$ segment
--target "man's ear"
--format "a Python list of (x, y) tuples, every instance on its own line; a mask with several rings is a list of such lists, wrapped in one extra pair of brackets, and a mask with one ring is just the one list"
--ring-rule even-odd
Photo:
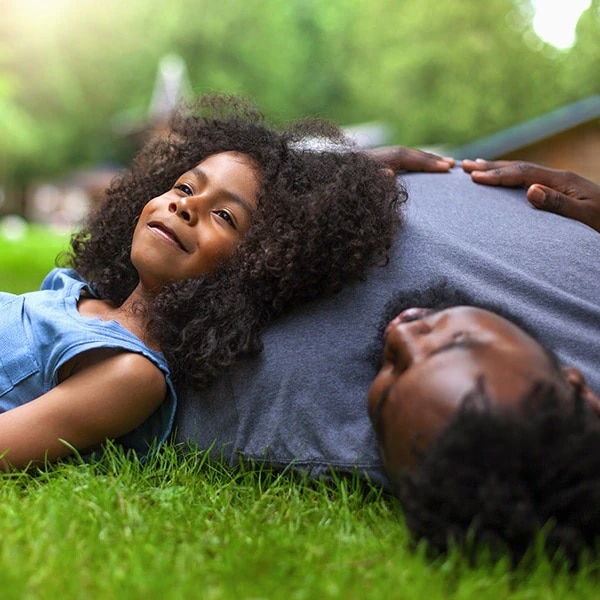
[(563, 366), (562, 368), (564, 376), (569, 384), (570, 385), (581, 394), (581, 396), (587, 403), (597, 416), (600, 417), (600, 398), (588, 385), (582, 372), (574, 366)]

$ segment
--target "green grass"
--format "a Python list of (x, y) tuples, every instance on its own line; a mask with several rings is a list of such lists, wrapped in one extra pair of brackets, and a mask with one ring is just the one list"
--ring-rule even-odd
[(29, 226), (23, 236), (16, 239), (6, 239), (0, 229), (0, 291), (16, 293), (38, 289), (44, 276), (55, 266), (55, 258), (62, 251), (67, 249), (69, 235), (65, 233), (59, 234), (38, 226)]
[(596, 596), (597, 573), (589, 568), (575, 576), (555, 571), (541, 558), (531, 569), (509, 572), (504, 565), (468, 567), (457, 553), (443, 559), (428, 560), (422, 552), (411, 550), (397, 505), (374, 488), (363, 487), (355, 479), (341, 479), (328, 483), (310, 483), (287, 474), (274, 474), (265, 469), (228, 468), (203, 460), (203, 454), (184, 455), (169, 445), (143, 466), (113, 448), (99, 464), (64, 463), (49, 468), (34, 476), (21, 473), (3, 476), (0, 487), (0, 522), (2, 526), (0, 565), (2, 598), (72, 598), (91, 599), (122, 598), (166, 599), (187, 598), (273, 598), (280, 599), (349, 598), (390, 598), (413, 599), (444, 598), (486, 599), (509, 598), (592, 598)]
[[(597, 564), (585, 566), (577, 575), (552, 566), (540, 556), (529, 567), (510, 571), (504, 562), (469, 566), (458, 553), (430, 560), (422, 548), (412, 548), (396, 501), (352, 478), (312, 483), (290, 473), (275, 474), (266, 469), (245, 467), (229, 468), (208, 461), (202, 453), (188, 453), (167, 444), (143, 466), (112, 446), (100, 461), (89, 465), (74, 459), (32, 473), (0, 474), (0, 599), (102, 599), (259, 598), (272, 599), (371, 598), (414, 600), (445, 598), (491, 600), (505, 598), (532, 599), (596, 598), (600, 578)], [(62, 241), (41, 232), (27, 237), (19, 251), (26, 262), (4, 261), (6, 243), (0, 241), (2, 277), (17, 281), (10, 269), (28, 271), (19, 291), (36, 288), (45, 271), (53, 266), (53, 255), (62, 248)]]

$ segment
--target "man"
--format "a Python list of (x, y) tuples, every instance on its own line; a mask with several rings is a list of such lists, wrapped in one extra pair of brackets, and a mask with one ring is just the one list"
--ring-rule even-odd
[(521, 189), (510, 190), (473, 184), (469, 175), (456, 168), (442, 174), (405, 174), (409, 197), (406, 225), (399, 235), (387, 267), (374, 269), (367, 279), (333, 296), (309, 304), (274, 323), (264, 335), (264, 353), (235, 367), (205, 394), (184, 396), (178, 416), (178, 440), (196, 443), (199, 448), (212, 448), (215, 455), (235, 463), (239, 456), (268, 461), (272, 465), (307, 469), (319, 476), (332, 468), (343, 471), (356, 471), (390, 490), (391, 486), (378, 453), (377, 443), (366, 413), (366, 394), (378, 370), (371, 357), (379, 321), (389, 300), (399, 291), (426, 288), (444, 279), (460, 290), (468, 290), (475, 304), (508, 306), (512, 314), (528, 323), (545, 345), (554, 349), (562, 364), (577, 365), (593, 390), (600, 390), (600, 235), (586, 224), (532, 208)]
[(577, 368), (559, 365), (558, 358), (521, 327), (503, 316), (503, 306), (492, 311), (472, 306), (468, 297), (441, 287), (403, 295), (390, 307), (390, 314), (397, 314), (386, 327), (382, 366), (369, 391), (369, 415), (376, 431), (386, 471), (403, 506), (406, 524), (417, 539), (426, 539), (433, 550), (445, 552), (451, 543), (474, 551), (481, 542), (492, 550), (508, 551), (516, 564), (544, 529), (548, 551), (559, 549), (573, 565), (584, 547), (592, 551), (600, 535), (600, 401)]

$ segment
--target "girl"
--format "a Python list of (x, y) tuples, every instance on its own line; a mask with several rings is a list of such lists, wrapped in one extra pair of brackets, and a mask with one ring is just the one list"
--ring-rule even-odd
[(335, 127), (319, 122), (299, 123), (283, 132), (267, 126), (258, 111), (238, 99), (205, 98), (196, 111), (181, 112), (174, 117), (169, 135), (155, 139), (136, 157), (131, 168), (109, 187), (106, 200), (73, 237), (65, 263), (70, 269), (56, 269), (47, 276), (40, 291), (18, 296), (1, 293), (0, 360), (0, 468), (23, 467), (33, 462), (56, 459), (75, 451), (88, 452), (111, 438), (143, 455), (153, 441), (162, 442), (170, 431), (176, 404), (177, 385), (204, 386), (242, 355), (260, 350), (260, 333), (269, 321), (296, 303), (339, 289), (349, 280), (363, 276), (371, 265), (383, 262), (401, 218), (397, 207), (407, 196), (391, 175), (359, 151), (328, 152), (307, 149), (306, 138), (326, 138), (323, 148), (346, 142)]

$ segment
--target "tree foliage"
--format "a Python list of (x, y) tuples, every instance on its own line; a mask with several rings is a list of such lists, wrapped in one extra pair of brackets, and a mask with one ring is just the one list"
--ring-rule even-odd
[(393, 126), (395, 142), (407, 145), (463, 143), (599, 91), (600, 0), (595, 0), (579, 22), (577, 44), (569, 51), (558, 51), (536, 39), (531, 26), (531, 8), (528, 0), (490, 0), (486, 2), (430, 0), (148, 0), (4, 0), (0, 4), (0, 177), (17, 179), (58, 174), (79, 166), (110, 160), (126, 161), (132, 148), (112, 127), (123, 114), (145, 118), (159, 61), (167, 53), (177, 52), (186, 61), (193, 92), (219, 91), (250, 96), (276, 121), (318, 114), (345, 124), (377, 120)]

